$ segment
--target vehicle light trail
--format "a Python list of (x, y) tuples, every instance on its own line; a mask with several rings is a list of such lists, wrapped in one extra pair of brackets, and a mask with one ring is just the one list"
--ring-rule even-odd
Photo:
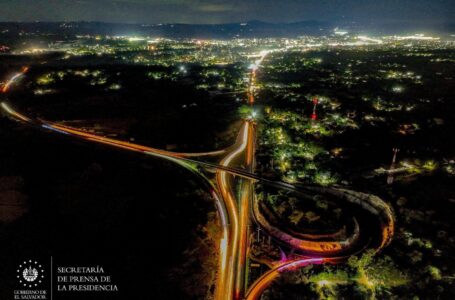
[[(234, 299), (242, 299), (244, 294), (245, 287), (248, 268), (246, 264), (249, 250), (249, 238), (250, 204), (253, 200), (254, 194), (254, 183), (250, 180), (244, 180), (242, 183), (241, 195), (239, 205), (239, 245), (237, 265), (236, 286), (235, 288)], [(246, 169), (251, 172), (254, 172), (255, 158), (254, 160), (255, 148), (255, 126), (252, 122), (248, 129), (248, 138), (247, 147), (245, 153)]]
[[(229, 174), (230, 174), (254, 181), (260, 180), (267, 184), (274, 186), (279, 186), (286, 189), (294, 188), (293, 186), (283, 182), (262, 179), (257, 175), (240, 168), (235, 168), (220, 164), (206, 162), (193, 159), (189, 157), (195, 156), (200, 157), (200, 153), (194, 153), (187, 157), (187, 153), (172, 152), (153, 148), (129, 142), (106, 137), (87, 132), (83, 130), (61, 125), (55, 123), (32, 119), (13, 110), (7, 103), (3, 102), (0, 106), (10, 117), (18, 121), (25, 123), (34, 127), (46, 128), (59, 133), (65, 132), (67, 135), (105, 144), (120, 148), (168, 159), (177, 159), (189, 163), (202, 166), (209, 169), (222, 170)], [(237, 149), (235, 144), (232, 148)], [(241, 135), (243, 135), (243, 130), (241, 130)], [(205, 152), (209, 154), (214, 152)], [(223, 150), (227, 152), (229, 150)]]
[[(227, 207), (231, 226), (229, 248), (230, 259), (224, 274), (219, 274), (219, 276), (224, 276), (224, 286), (217, 286), (217, 291), (215, 299), (233, 299), (235, 282), (236, 277), (235, 273), (236, 267), (235, 263), (238, 255), (239, 233), (239, 229), (238, 210), (235, 197), (233, 194), (229, 180), (233, 180), (232, 176), (228, 178), (228, 173), (222, 170), (218, 170), (216, 176), (217, 181), (222, 197), (223, 197)], [(250, 124), (248, 121), (245, 121), (239, 135), (240, 141), (240, 145), (220, 162), (221, 165), (228, 167), (236, 157), (246, 150), (248, 142), (248, 136)]]
[(9, 114), (15, 117), (16, 118), (21, 120), (27, 123), (29, 123), (31, 120), (27, 117), (11, 109), (6, 103), (3, 102), (0, 104), (3, 109)]
[[(228, 177), (228, 173), (222, 170), (217, 170), (217, 182), (222, 196), (228, 208), (231, 222), (231, 232), (230, 247), (231, 256), (225, 280), (225, 286), (217, 287), (218, 290), (215, 299), (241, 299), (243, 292), (245, 273), (245, 265), (248, 249), (248, 235), (249, 205), (253, 192), (253, 188), (251, 180), (244, 181), (238, 206), (233, 192), (229, 180), (233, 180), (232, 176)], [(241, 141), (238, 147), (234, 150), (219, 163), (227, 168), (241, 153), (245, 154), (246, 169), (253, 174), (255, 126), (249, 120), (245, 120), (239, 135)], [(252, 68), (250, 78), (247, 97), (250, 105), (254, 105), (254, 88), (256, 71), (269, 51), (261, 51), (260, 57)]]
[(251, 287), (248, 292), (246, 296), (246, 300), (252, 300), (259, 299), (263, 292), (275, 279), (279, 277), (281, 273), (294, 270), (311, 264), (321, 264), (324, 262), (324, 258), (309, 258), (307, 259), (295, 260), (288, 262), (281, 263), (261, 276)]

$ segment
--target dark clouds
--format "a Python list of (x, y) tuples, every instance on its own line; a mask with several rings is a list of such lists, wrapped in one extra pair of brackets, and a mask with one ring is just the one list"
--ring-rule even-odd
[(303, 20), (339, 21), (382, 22), (410, 21), (414, 22), (444, 22), (451, 21), (455, 16), (455, 0), (222, 0), (113, 0), (0, 0), (0, 21), (78, 21), (82, 20), (95, 21), (145, 23), (214, 23), (239, 22), (251, 20), (258, 20), (274, 22), (291, 22)]

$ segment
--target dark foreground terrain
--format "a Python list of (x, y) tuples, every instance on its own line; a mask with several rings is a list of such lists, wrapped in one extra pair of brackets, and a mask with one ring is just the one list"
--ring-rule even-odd
[[(19, 263), (25, 258), (35, 259), (46, 264), (53, 255), (54, 266), (102, 266), (118, 287), (119, 293), (99, 292), (85, 292), (90, 299), (162, 299), (203, 298), (211, 294), (216, 260), (217, 223), (214, 203), (192, 175), (171, 164), (154, 159), (147, 159), (102, 147), (73, 143), (65, 139), (20, 126), (14, 122), (1, 117), (0, 122), (0, 207), (0, 257), (4, 263), (0, 271), (1, 282), (0, 299), (11, 298), (11, 291), (17, 287), (16, 277), (6, 276), (14, 273)], [(60, 299), (78, 299), (79, 294), (58, 294)]]

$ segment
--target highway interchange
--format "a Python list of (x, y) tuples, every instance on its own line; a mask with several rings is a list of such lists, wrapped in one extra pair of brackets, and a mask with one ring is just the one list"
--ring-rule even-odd
[[(171, 161), (187, 169), (204, 181), (216, 203), (222, 229), (215, 295), (215, 299), (259, 299), (262, 293), (280, 274), (294, 270), (310, 264), (341, 263), (345, 261), (351, 256), (359, 253), (367, 248), (373, 248), (379, 251), (390, 242), (394, 231), (394, 219), (392, 210), (387, 204), (377, 197), (338, 188), (306, 187), (298, 187), (282, 182), (263, 179), (255, 173), (256, 121), (254, 117), (243, 120), (235, 144), (228, 148), (212, 152), (196, 153), (179, 153), (162, 150), (93, 134), (79, 129), (39, 119), (33, 119), (15, 110), (6, 99), (1, 104), (2, 111), (12, 119), (39, 129), (94, 143), (98, 143)], [(337, 238), (329, 239), (316, 236), (295, 236), (270, 224), (265, 217), (261, 215), (256, 197), (255, 186), (258, 182), (263, 185), (267, 185), (297, 193), (317, 193), (331, 195), (340, 199), (340, 205), (355, 205), (377, 216), (379, 225), (373, 237), (365, 235), (365, 224), (360, 217), (353, 220), (356, 229), (351, 236), (343, 240)], [(284, 259), (272, 263), (272, 268), (252, 283), (248, 282), (250, 240), (252, 227), (259, 227), (277, 243), (301, 253), (298, 258)], [(269, 52), (262, 51), (252, 66), (247, 94), (248, 103), (253, 106), (255, 101), (256, 73)], [(10, 78), (1, 89), (2, 94), (7, 95), (12, 85), (20, 80), (29, 71), (27, 67)], [(201, 169), (215, 170), (215, 179), (208, 178)], [(218, 164), (203, 161), (208, 156), (221, 158)]]

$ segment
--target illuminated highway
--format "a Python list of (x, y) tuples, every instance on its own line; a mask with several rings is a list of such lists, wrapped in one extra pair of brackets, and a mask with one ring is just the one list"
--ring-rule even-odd
[[(334, 196), (351, 205), (357, 205), (377, 216), (382, 231), (378, 234), (379, 245), (375, 247), (379, 251), (390, 242), (394, 229), (394, 217), (390, 207), (378, 197), (367, 197), (363, 194), (337, 188), (307, 187), (299, 188), (287, 183), (260, 178), (255, 172), (256, 121), (252, 118), (244, 120), (235, 143), (229, 148), (216, 151), (197, 153), (179, 153), (158, 149), (105, 137), (79, 129), (43, 120), (33, 119), (17, 111), (9, 103), (1, 102), (1, 108), (10, 118), (33, 127), (67, 136), (160, 158), (168, 160), (180, 165), (203, 179), (216, 203), (220, 217), (222, 229), (219, 246), (220, 250), (215, 295), (215, 299), (258, 299), (262, 293), (281, 273), (291, 271), (309, 264), (336, 263), (343, 262), (352, 255), (356, 254), (369, 244), (369, 238), (359, 236), (359, 224), (354, 220), (356, 226), (351, 236), (344, 239), (318, 240), (318, 235), (293, 235), (273, 225), (263, 216), (258, 208), (254, 187), (255, 182), (291, 191), (297, 194), (311, 192)], [(250, 234), (250, 226), (257, 226), (276, 241), (302, 254), (301, 259), (284, 260), (272, 263), (272, 268), (250, 285), (248, 281)], [(253, 106), (255, 102), (256, 73), (269, 51), (263, 51), (251, 68), (250, 81), (247, 91), (248, 102)], [(16, 74), (2, 87), (1, 92), (7, 93), (13, 83), (19, 80), (29, 70), (25, 67), (20, 73)], [(214, 182), (201, 172), (201, 167), (210, 170), (216, 170)], [(221, 157), (219, 164), (197, 160), (208, 156)]]

